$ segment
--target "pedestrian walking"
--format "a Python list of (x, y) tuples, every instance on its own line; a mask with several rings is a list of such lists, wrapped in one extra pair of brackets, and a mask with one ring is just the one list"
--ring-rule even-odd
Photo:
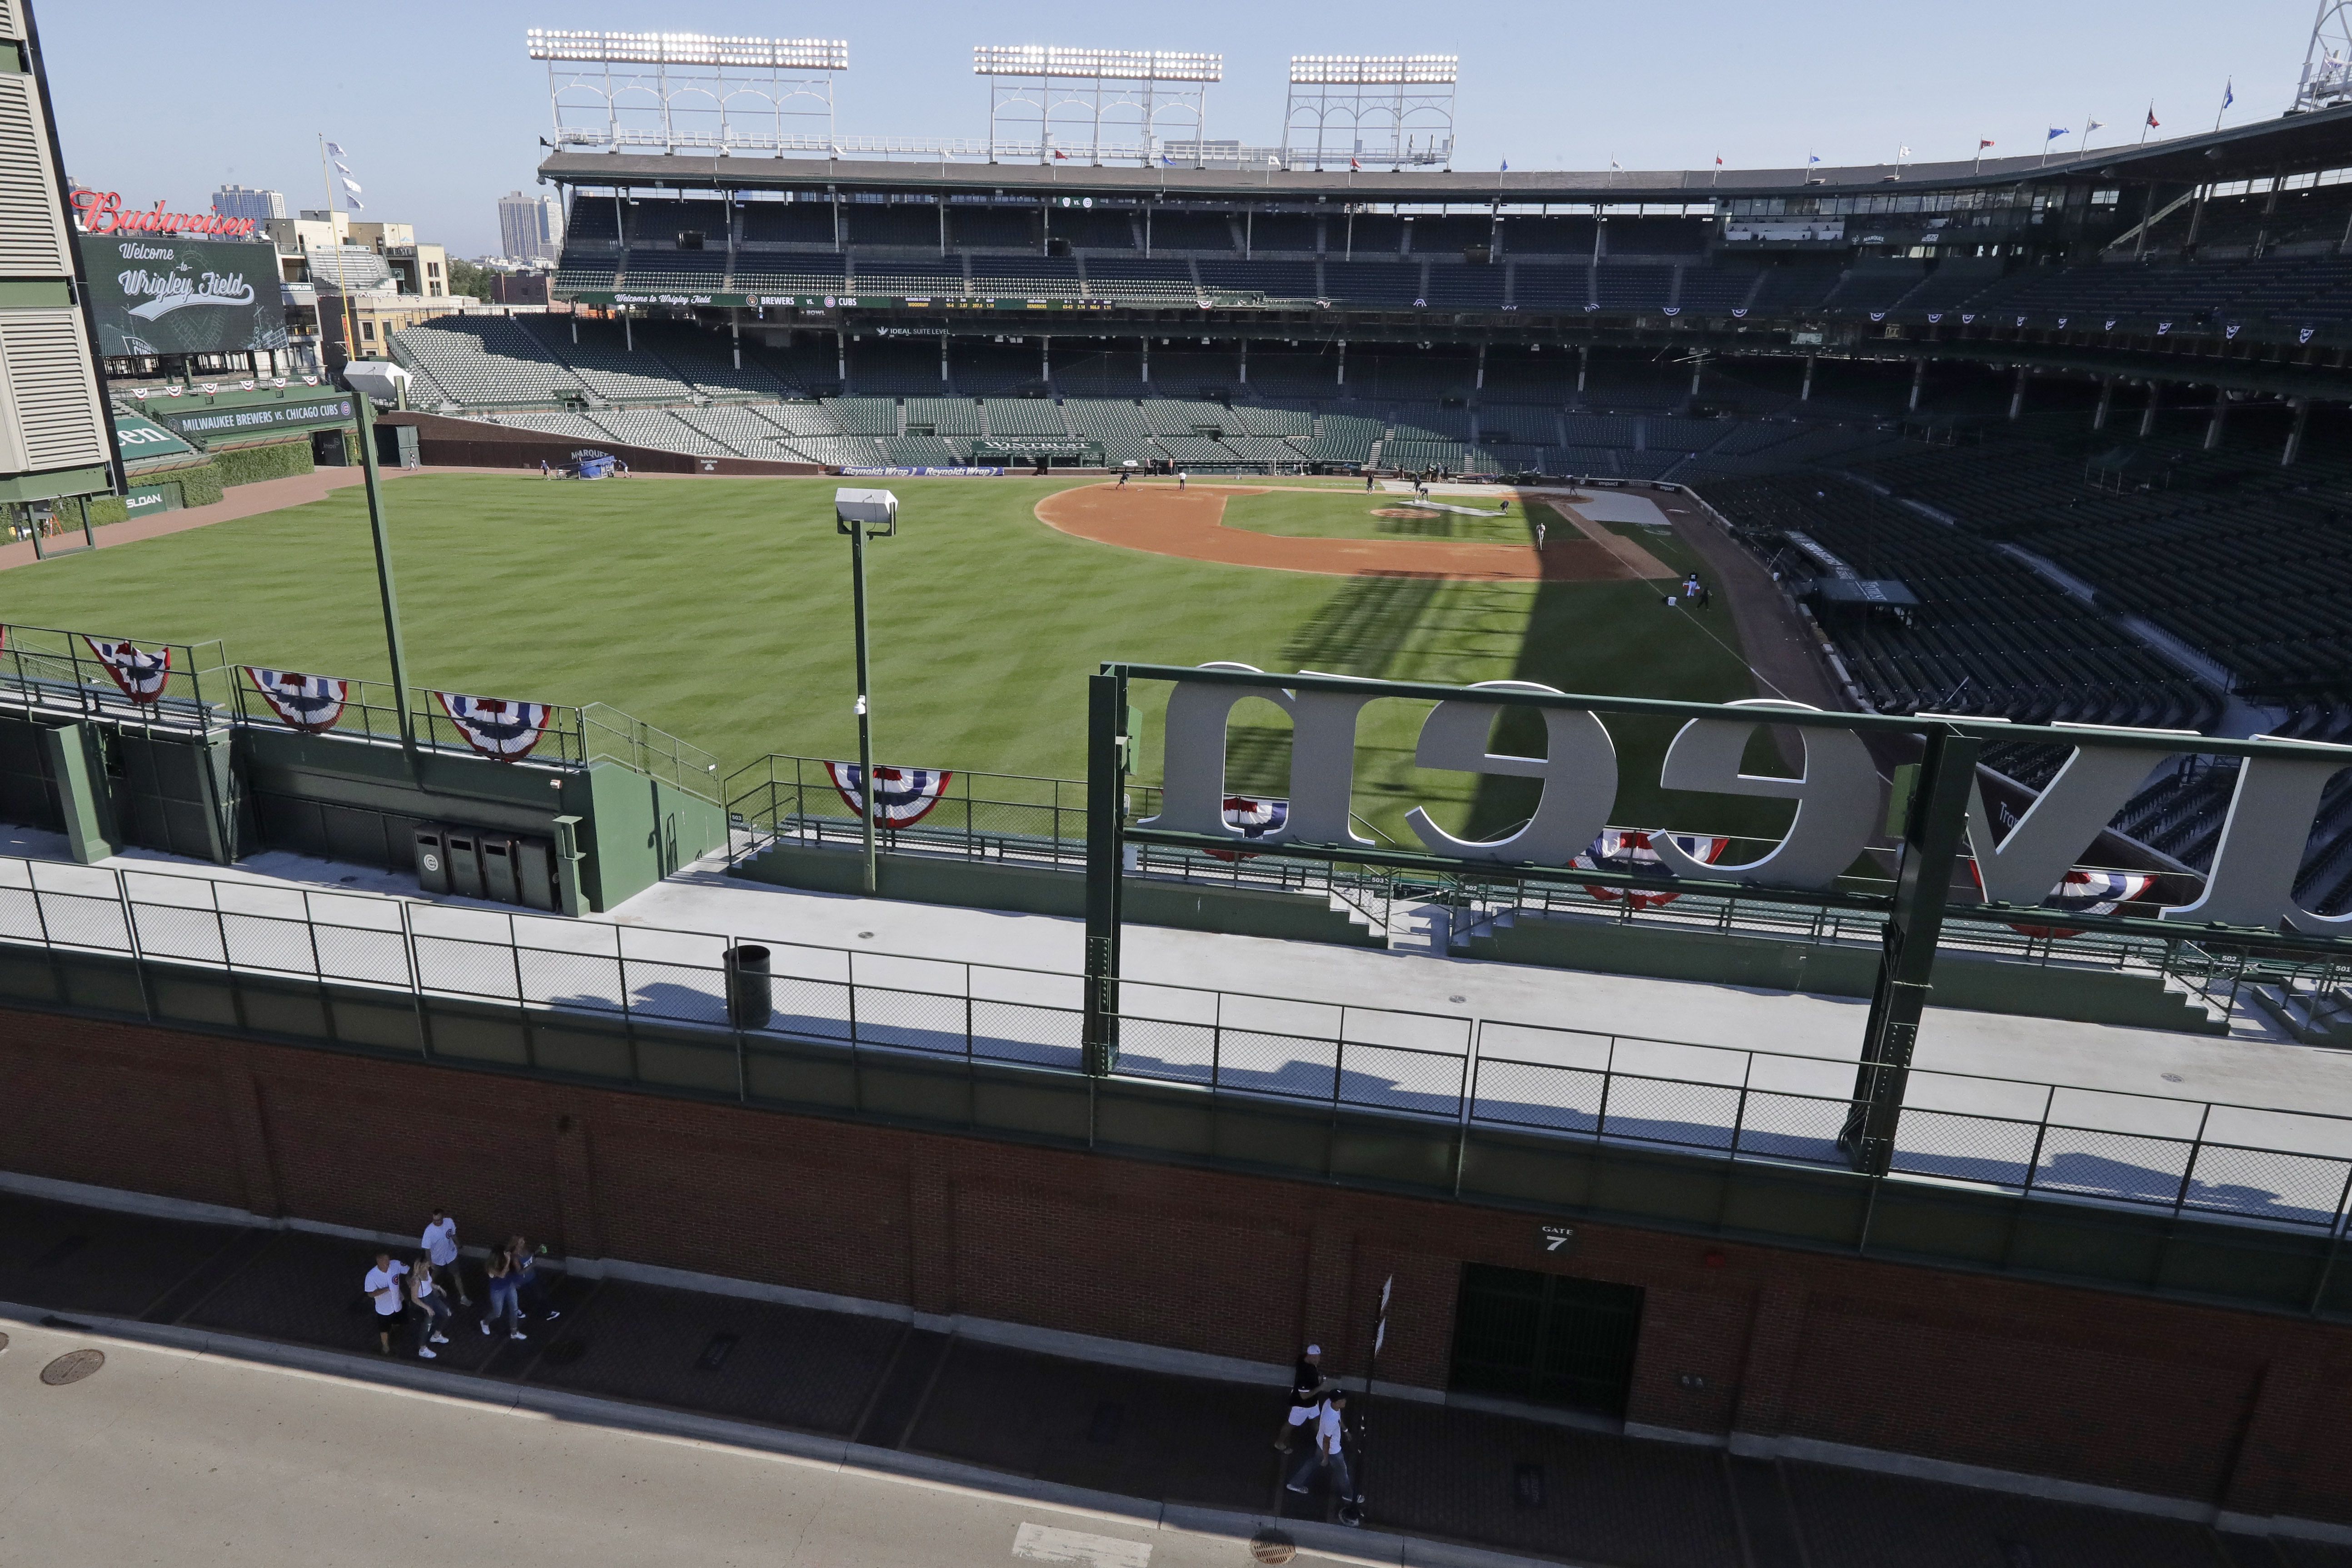
[(407, 1279), (408, 1300), (417, 1322), (417, 1355), (423, 1359), (437, 1359), (432, 1344), (448, 1342), (440, 1324), (454, 1315), (446, 1292), (436, 1286), (430, 1256), (420, 1255)]
[(547, 1305), (548, 1292), (544, 1280), (536, 1273), (536, 1258), (544, 1253), (544, 1247), (533, 1250), (523, 1236), (518, 1234), (510, 1240), (509, 1250), (513, 1262), (519, 1315), (535, 1311), (546, 1321), (551, 1321), (561, 1317), (561, 1312)]
[(407, 1266), (394, 1259), (388, 1252), (379, 1252), (363, 1280), (363, 1289), (373, 1300), (382, 1352), (390, 1354), (392, 1335), (406, 1316), (407, 1305), (402, 1279), (409, 1273)]
[(1274, 1447), (1282, 1453), (1290, 1453), (1300, 1428), (1310, 1424), (1317, 1417), (1325, 1388), (1319, 1364), (1321, 1351), (1319, 1344), (1309, 1343), (1296, 1363), (1285, 1423), (1276, 1436)]
[(517, 1268), (511, 1254), (505, 1247), (492, 1247), (486, 1263), (487, 1305), (479, 1326), (484, 1335), (492, 1333), (492, 1324), (503, 1318), (508, 1324), (509, 1339), (524, 1341), (518, 1294)]
[(1335, 1390), (1318, 1406), (1313, 1447), (1294, 1471), (1286, 1488), (1290, 1492), (1306, 1494), (1317, 1471), (1328, 1469), (1334, 1473), (1335, 1496), (1343, 1503), (1356, 1500), (1350, 1474), (1344, 1452), (1344, 1419), (1347, 1399), (1345, 1390)]
[(460, 1251), (455, 1219), (446, 1210), (437, 1207), (433, 1210), (427, 1226), (423, 1233), (420, 1244), (431, 1264), (436, 1282), (444, 1295), (454, 1294), (457, 1303), (462, 1306), (471, 1306), (459, 1260)]

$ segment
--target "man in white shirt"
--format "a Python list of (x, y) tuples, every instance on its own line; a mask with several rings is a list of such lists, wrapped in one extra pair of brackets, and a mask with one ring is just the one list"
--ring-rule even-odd
[(365, 1277), (362, 1287), (373, 1301), (382, 1351), (390, 1354), (392, 1335), (403, 1321), (406, 1311), (405, 1293), (402, 1281), (409, 1272), (407, 1266), (393, 1259), (388, 1252), (378, 1252), (373, 1268)]
[(1335, 1390), (1324, 1401), (1317, 1416), (1314, 1445), (1292, 1475), (1286, 1488), (1290, 1492), (1305, 1494), (1316, 1471), (1328, 1466), (1334, 1471), (1335, 1494), (1341, 1502), (1354, 1501), (1352, 1480), (1344, 1454), (1344, 1415), (1348, 1395), (1344, 1390)]
[(421, 1237), (421, 1246), (432, 1263), (434, 1274), (444, 1290), (453, 1294), (460, 1306), (470, 1305), (458, 1259), (459, 1248), (454, 1218), (436, 1206)]

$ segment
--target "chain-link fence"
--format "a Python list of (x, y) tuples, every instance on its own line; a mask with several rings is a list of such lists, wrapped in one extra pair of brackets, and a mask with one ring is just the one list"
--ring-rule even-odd
[[(639, 1050), (645, 1026), (669, 1049), (682, 1031), (708, 1033), (717, 1090), (742, 1090), (751, 1056), (786, 1043), (1080, 1073), (1083, 981), (1076, 973), (440, 905), (286, 884), (0, 858), (0, 957), (94, 953), (130, 959), (144, 999), (191, 970), (243, 973), (409, 998), (509, 1009), (533, 1024), (603, 1019)], [(1840, 1140), (1856, 1100), (1853, 1060), (1129, 980), (1120, 989), (1118, 1076), (1220, 1094), (1444, 1124), (1647, 1147), (1702, 1157), (1845, 1168)], [(1895, 1176), (2323, 1230), (2340, 1228), (2352, 1191), (2352, 1117), (1914, 1068), (1891, 1164)], [(743, 1001), (743, 951), (764, 949), (757, 1007)], [(2326, 1082), (2329, 1058), (2313, 1057), (2314, 1086)]]

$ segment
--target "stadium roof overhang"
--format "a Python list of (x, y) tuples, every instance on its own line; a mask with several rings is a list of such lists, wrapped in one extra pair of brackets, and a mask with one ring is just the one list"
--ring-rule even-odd
[(1738, 197), (1828, 195), (1972, 188), (2047, 181), (2188, 184), (2352, 165), (2352, 105), (2212, 132), (2072, 156), (2028, 157), (1808, 169), (1644, 171), (1362, 171), (984, 163), (910, 159), (802, 159), (696, 153), (630, 154), (555, 152), (539, 166), (542, 177), (564, 184), (735, 191), (836, 189), (1140, 198), (1484, 205), (1702, 203)]

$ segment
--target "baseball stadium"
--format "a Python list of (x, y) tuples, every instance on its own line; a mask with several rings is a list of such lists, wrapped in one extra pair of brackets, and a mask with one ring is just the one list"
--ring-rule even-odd
[[(533, 31), (552, 122), (537, 170), (566, 216), (551, 311), (422, 320), (343, 368), (364, 484), (0, 571), (0, 1005), (16, 1022), (0, 1198), (56, 1264), (0, 1260), (0, 1296), (142, 1331), (268, 1335), (325, 1353), (352, 1335), (339, 1301), (256, 1316), (274, 1280), (436, 1202), (519, 1211), (559, 1248), (563, 1334), (522, 1363), (464, 1343), (436, 1374), (730, 1423), (873, 1466), (1152, 1514), (1276, 1549), (1418, 1562), (1785, 1565), (2352, 1563), (2352, 1490), (2336, 1406), (2352, 1378), (2352, 87), (2326, 5), (2292, 112), (2115, 148), (1852, 167), (1468, 171), (1455, 165), (1453, 56), (1300, 57), (1275, 135), (1207, 139), (1220, 56), (981, 47), (988, 135), (937, 143), (837, 134), (847, 43)], [(1269, 1485), (1260, 1388), (1310, 1339), (1360, 1398), (1359, 1491), (1328, 1500)], [(183, 1289), (132, 1300), (60, 1238), (195, 1216), (222, 1233)], [(410, 1136), (508, 1184), (361, 1179)], [(115, 388), (122, 424), (204, 438), (143, 389)]]

